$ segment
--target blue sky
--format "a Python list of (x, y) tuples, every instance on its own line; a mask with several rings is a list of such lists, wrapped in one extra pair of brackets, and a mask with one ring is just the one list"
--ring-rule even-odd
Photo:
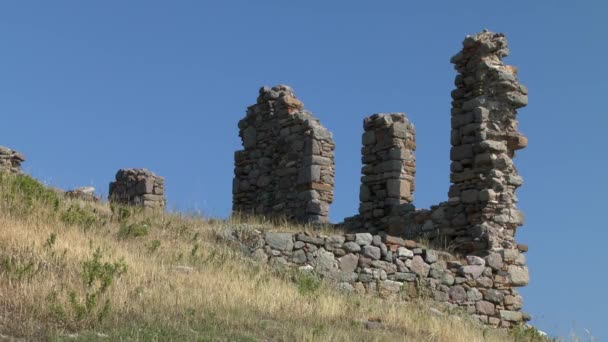
[(518, 241), (529, 244), (530, 285), (522, 290), (526, 308), (540, 329), (567, 338), (572, 330), (587, 340), (586, 328), (599, 340), (607, 340), (606, 313), (606, 243), (608, 232), (605, 215), (608, 187), (605, 172), (608, 162), (606, 135), (608, 128), (607, 98), (608, 2), (598, 1), (436, 1), (420, 2), (392, 1), (76, 1), (7, 1), (0, 2), (0, 143), (26, 154), (25, 171), (61, 189), (92, 184), (104, 195), (117, 169), (125, 167), (145, 167), (165, 177), (168, 201), (172, 209), (198, 211), (211, 216), (225, 216), (230, 212), (233, 152), (241, 147), (236, 124), (249, 104), (254, 104), (260, 85), (290, 84), (304, 103), (333, 133), (336, 143), (336, 194), (330, 217), (336, 222), (357, 212), (360, 169), (360, 142), (363, 118), (377, 112), (406, 112), (418, 131), (416, 206), (426, 207), (446, 199), (449, 182), (449, 157), (450, 93), (455, 73), (448, 59), (459, 50), (464, 36), (486, 28), (507, 34), (512, 54), (504, 61), (519, 68), (520, 82), (529, 88), (530, 105), (519, 111), (520, 129), (531, 140), (528, 148), (518, 153), (515, 162), (526, 183), (517, 193), (527, 221), (517, 234)]

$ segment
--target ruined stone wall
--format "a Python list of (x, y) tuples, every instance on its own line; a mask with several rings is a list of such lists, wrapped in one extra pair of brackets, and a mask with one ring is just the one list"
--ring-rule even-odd
[(289, 86), (281, 85), (270, 88), (261, 87), (256, 104), (249, 107), (245, 118), (239, 121), (240, 136), (245, 149), (235, 152), (235, 175), (233, 183), (233, 211), (248, 214), (283, 217), (297, 222), (328, 222), (329, 206), (333, 201), (334, 171), (334, 144), (332, 134), (319, 123), (303, 106)]
[(360, 192), (360, 199), (359, 214), (365, 223), (365, 228), (370, 229), (386, 230), (388, 221), (388, 215), (393, 207), (405, 203), (411, 203), (413, 199), (415, 172), (415, 133), (413, 125), (409, 122), (403, 113), (394, 113), (390, 114), (374, 114), (364, 120), (364, 133), (362, 139), (362, 174)]
[(25, 157), (20, 153), (4, 146), (0, 146), (0, 171), (7, 171), (15, 173), (21, 173), (21, 163), (25, 161)]
[(156, 175), (146, 169), (121, 169), (116, 173), (115, 181), (110, 183), (109, 190), (109, 198), (110, 202), (138, 206), (151, 209), (164, 209), (166, 201), (164, 195), (164, 178)]
[[(451, 171), (450, 177), (452, 184), (449, 189), (448, 200), (428, 209), (417, 210), (411, 203), (400, 204), (392, 207), (379, 224), (377, 218), (360, 215), (344, 220), (346, 229), (353, 232), (372, 232), (385, 231), (389, 234), (417, 240), (423, 239), (438, 247), (455, 251), (455, 255), (470, 255), (483, 257), (490, 266), (483, 271), (484, 277), (477, 279), (468, 285), (494, 290), (487, 293), (500, 293), (504, 303), (494, 302), (497, 308), (507, 308), (515, 293), (515, 287), (528, 285), (529, 275), (524, 254), (529, 248), (525, 245), (516, 243), (514, 236), (517, 227), (523, 224), (523, 214), (516, 209), (517, 198), (514, 191), (523, 183), (513, 163), (515, 151), (524, 148), (528, 140), (517, 131), (516, 109), (527, 105), (527, 89), (518, 83), (516, 68), (503, 64), (502, 59), (508, 54), (507, 43), (504, 35), (485, 31), (466, 38), (463, 43), (463, 50), (451, 59), (458, 73), (455, 82), (457, 88), (452, 92)], [(409, 148), (403, 148), (401, 153), (410, 153)]]
[[(376, 295), (393, 300), (407, 300), (422, 298), (436, 300), (438, 309), (461, 308), (481, 322), (492, 326), (507, 327), (529, 320), (530, 316), (520, 311), (522, 307), (522, 298), (510, 284), (510, 280), (499, 272), (503, 269), (503, 259), (495, 254), (488, 255), (484, 258), (472, 255), (459, 256), (427, 247), (414, 241), (384, 234), (374, 235), (368, 233), (342, 234), (326, 236), (313, 233), (297, 233), (266, 232), (250, 227), (236, 227), (222, 237), (240, 243), (250, 256), (273, 267), (286, 268), (296, 268), (304, 272), (314, 272), (344, 291), (361, 294)], [(515, 260), (517, 264), (524, 260)]]

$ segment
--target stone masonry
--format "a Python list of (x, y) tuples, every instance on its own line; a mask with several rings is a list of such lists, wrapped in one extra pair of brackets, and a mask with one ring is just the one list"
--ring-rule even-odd
[(494, 254), (483, 257), (472, 255), (459, 256), (427, 247), (417, 242), (383, 234), (373, 235), (369, 233), (322, 235), (311, 233), (298, 233), (264, 232), (253, 227), (236, 227), (222, 236), (239, 243), (250, 256), (273, 267), (298, 269), (303, 272), (314, 272), (342, 290), (353, 293), (375, 295), (391, 300), (431, 299), (437, 302), (437, 307), (441, 309), (460, 308), (482, 323), (497, 327), (508, 327), (529, 320), (530, 316), (520, 311), (523, 305), (522, 297), (506, 283), (506, 278), (497, 274), (504, 267), (501, 258)]
[(393, 113), (391, 114), (375, 114), (364, 120), (364, 133), (362, 139), (363, 146), (362, 151), (362, 183), (360, 189), (360, 200), (359, 213), (365, 222), (367, 228), (386, 228), (388, 214), (394, 206), (405, 203), (411, 203), (413, 199), (415, 172), (415, 132), (413, 126), (402, 113)]
[(304, 107), (290, 87), (283, 85), (272, 87), (264, 87), (260, 89), (256, 104), (249, 107), (245, 118), (239, 121), (240, 136), (245, 149), (235, 152), (235, 175), (233, 185), (233, 212), (286, 218), (292, 221), (318, 223), (328, 222), (329, 206), (333, 201), (334, 173), (334, 144), (332, 134), (325, 128)]
[(121, 169), (116, 173), (115, 181), (110, 183), (109, 190), (109, 201), (116, 203), (138, 206), (153, 209), (162, 209), (165, 207), (164, 186), (164, 178), (156, 175), (146, 169)]
[[(475, 270), (475, 276), (463, 283), (464, 291), (450, 287), (447, 295), (466, 293), (467, 298), (476, 297), (470, 293), (472, 288), (478, 289), (484, 297), (469, 310), (490, 325), (509, 326), (515, 317), (520, 320), (521, 299), (515, 288), (529, 284), (529, 274), (524, 254), (528, 249), (527, 245), (517, 243), (514, 238), (517, 227), (523, 225), (523, 214), (517, 210), (515, 190), (523, 183), (513, 163), (515, 152), (527, 146), (527, 139), (518, 132), (517, 110), (527, 104), (527, 89), (518, 83), (516, 68), (504, 64), (501, 59), (508, 55), (507, 42), (503, 34), (484, 31), (464, 39), (462, 51), (450, 59), (458, 73), (455, 80), (456, 89), (452, 92), (451, 129), (451, 184), (446, 201), (427, 209), (416, 209), (409, 200), (383, 211), (384, 217), (375, 217), (361, 210), (359, 215), (346, 219), (343, 225), (349, 232), (381, 234), (416, 240), (424, 239), (434, 246), (453, 251), (454, 258), (464, 261), (461, 273)], [(362, 207), (366, 207), (370, 196), (365, 177), (369, 171), (366, 153), (372, 139), (366, 128), (363, 143), (363, 180), (360, 194)], [(399, 152), (404, 155), (412, 153), (413, 148), (406, 146)], [(484, 263), (475, 258), (483, 258)]]
[(15, 173), (21, 173), (21, 163), (25, 161), (25, 157), (20, 153), (4, 146), (0, 146), (0, 171), (7, 171)]

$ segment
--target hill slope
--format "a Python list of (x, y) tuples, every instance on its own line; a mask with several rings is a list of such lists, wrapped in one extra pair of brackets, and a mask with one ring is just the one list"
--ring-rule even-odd
[[(382, 299), (343, 294), (327, 286), (315, 276), (271, 269), (257, 264), (221, 239), (224, 229), (237, 225), (260, 226), (261, 222), (221, 221), (179, 214), (145, 213), (132, 209), (66, 199), (27, 176), (0, 174), (0, 339), (51, 340), (145, 340), (313, 341), (521, 341), (544, 340), (532, 329), (518, 329), (508, 332), (483, 327), (458, 314), (444, 315), (432, 312), (426, 302), (389, 302)], [(264, 228), (279, 230), (303, 230), (304, 227), (264, 223)]]

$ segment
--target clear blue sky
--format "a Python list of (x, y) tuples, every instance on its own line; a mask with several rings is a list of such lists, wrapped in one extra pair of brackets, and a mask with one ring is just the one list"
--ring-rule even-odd
[(530, 285), (522, 291), (526, 310), (534, 316), (533, 324), (552, 334), (567, 337), (571, 329), (586, 338), (585, 328), (601, 340), (608, 340), (606, 305), (608, 226), (606, 222), (608, 153), (606, 149), (608, 80), (608, 2), (602, 1), (297, 1), (0, 1), (0, 143), (26, 154), (25, 171), (61, 189), (92, 184), (103, 194), (118, 168), (143, 166), (165, 177), (169, 207), (181, 210), (196, 210), (211, 216), (226, 216), (230, 210), (234, 151), (240, 148), (237, 125), (247, 106), (254, 103), (260, 85), (290, 84), (304, 103), (334, 134), (336, 149), (336, 198), (330, 212), (333, 222), (357, 213), (362, 119), (375, 112), (404, 111), (417, 128), (417, 178), (416, 205), (423, 208), (446, 199), (449, 182), (449, 152), (450, 94), (455, 73), (448, 59), (460, 49), (463, 37), (486, 28), (507, 34), (512, 53), (505, 61), (520, 68), (520, 81), (529, 88), (530, 105), (519, 112), (520, 129), (531, 140), (528, 148), (518, 153), (515, 162), (526, 182), (517, 193), (527, 220), (516, 236), (520, 242), (529, 244)]

